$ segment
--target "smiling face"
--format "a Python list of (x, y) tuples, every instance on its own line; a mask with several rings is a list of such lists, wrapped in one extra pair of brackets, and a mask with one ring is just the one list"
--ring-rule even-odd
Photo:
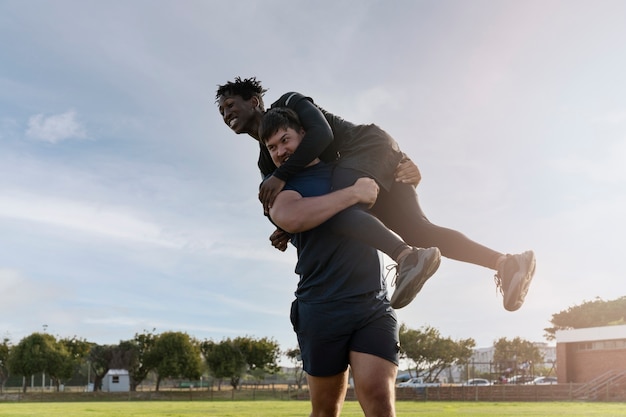
[(275, 165), (279, 167), (286, 162), (299, 146), (305, 133), (303, 129), (297, 131), (290, 127), (286, 128), (280, 128), (266, 140), (266, 146)]
[(258, 127), (262, 112), (260, 108), (258, 99), (254, 96), (248, 100), (244, 100), (240, 95), (224, 95), (219, 98), (218, 105), (218, 109), (226, 125), (237, 134), (246, 133), (258, 139)]

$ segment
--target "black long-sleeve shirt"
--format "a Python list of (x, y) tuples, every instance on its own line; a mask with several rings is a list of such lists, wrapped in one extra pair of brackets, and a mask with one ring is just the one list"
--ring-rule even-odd
[(265, 146), (260, 143), (260, 152), (258, 165), (263, 177), (272, 174), (284, 182), (303, 169), (317, 157), (327, 163), (333, 163), (341, 157), (345, 166), (359, 170), (374, 178), (385, 188), (390, 187), (393, 180), (393, 173), (403, 155), (395, 141), (385, 132), (376, 125), (356, 125), (317, 106), (311, 98), (295, 92), (283, 94), (270, 108), (281, 107), (290, 108), (296, 112), (305, 131), (305, 136), (294, 154), (280, 167), (276, 168)]

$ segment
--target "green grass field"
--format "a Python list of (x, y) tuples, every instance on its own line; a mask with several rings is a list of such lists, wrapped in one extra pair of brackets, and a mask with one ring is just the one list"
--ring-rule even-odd
[[(308, 401), (139, 401), (133, 402), (11, 403), (0, 403), (0, 417), (130, 417), (279, 417), (308, 416), (310, 409)], [(541, 402), (525, 403), (449, 402), (418, 402), (402, 401), (397, 403), (397, 416), (402, 417), (446, 417), (459, 416), (482, 417), (505, 417), (509, 416), (544, 417), (564, 416), (571, 417), (626, 417), (626, 403)], [(346, 403), (342, 416), (349, 417), (363, 416), (358, 403), (351, 401)]]

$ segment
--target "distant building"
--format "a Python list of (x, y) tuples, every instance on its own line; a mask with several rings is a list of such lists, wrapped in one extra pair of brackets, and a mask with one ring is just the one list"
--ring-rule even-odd
[(105, 375), (102, 382), (102, 392), (126, 392), (130, 391), (130, 382), (129, 371), (122, 369), (110, 369)]
[[(478, 372), (484, 372), (484, 373), (497, 371), (493, 362), (495, 352), (495, 348), (493, 347), (475, 349), (470, 361)], [(544, 342), (534, 342), (533, 344), (539, 351), (543, 358), (544, 362), (543, 364), (535, 364), (545, 366), (556, 362), (556, 350), (555, 346), (550, 346)]]
[[(453, 366), (450, 372), (450, 381), (463, 381), (474, 377), (478, 375), (492, 374), (496, 378), (500, 371), (493, 360), (495, 349), (492, 345), (491, 347), (479, 348), (474, 349), (473, 353), (468, 363), (470, 368), (462, 366)], [(551, 346), (544, 342), (534, 342), (533, 345), (537, 347), (544, 360), (544, 364), (534, 364), (539, 365), (545, 368), (552, 369), (556, 362), (556, 346)]]
[(608, 373), (626, 373), (626, 324), (625, 325), (611, 326), (556, 331), (557, 349), (557, 377), (559, 383), (586, 383)]

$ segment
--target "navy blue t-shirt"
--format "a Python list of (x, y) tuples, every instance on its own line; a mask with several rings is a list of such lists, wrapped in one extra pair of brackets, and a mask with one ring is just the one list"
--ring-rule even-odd
[[(308, 302), (323, 302), (342, 299), (382, 290), (384, 286), (382, 280), (378, 255), (375, 249), (359, 242), (333, 233), (327, 222), (315, 228), (292, 236), (292, 243), (297, 247), (298, 259), (295, 271), (300, 277), (295, 297)], [(332, 167), (321, 162), (313, 166), (308, 167), (292, 177), (285, 186), (283, 190), (294, 190), (304, 197), (320, 196), (330, 192)]]

